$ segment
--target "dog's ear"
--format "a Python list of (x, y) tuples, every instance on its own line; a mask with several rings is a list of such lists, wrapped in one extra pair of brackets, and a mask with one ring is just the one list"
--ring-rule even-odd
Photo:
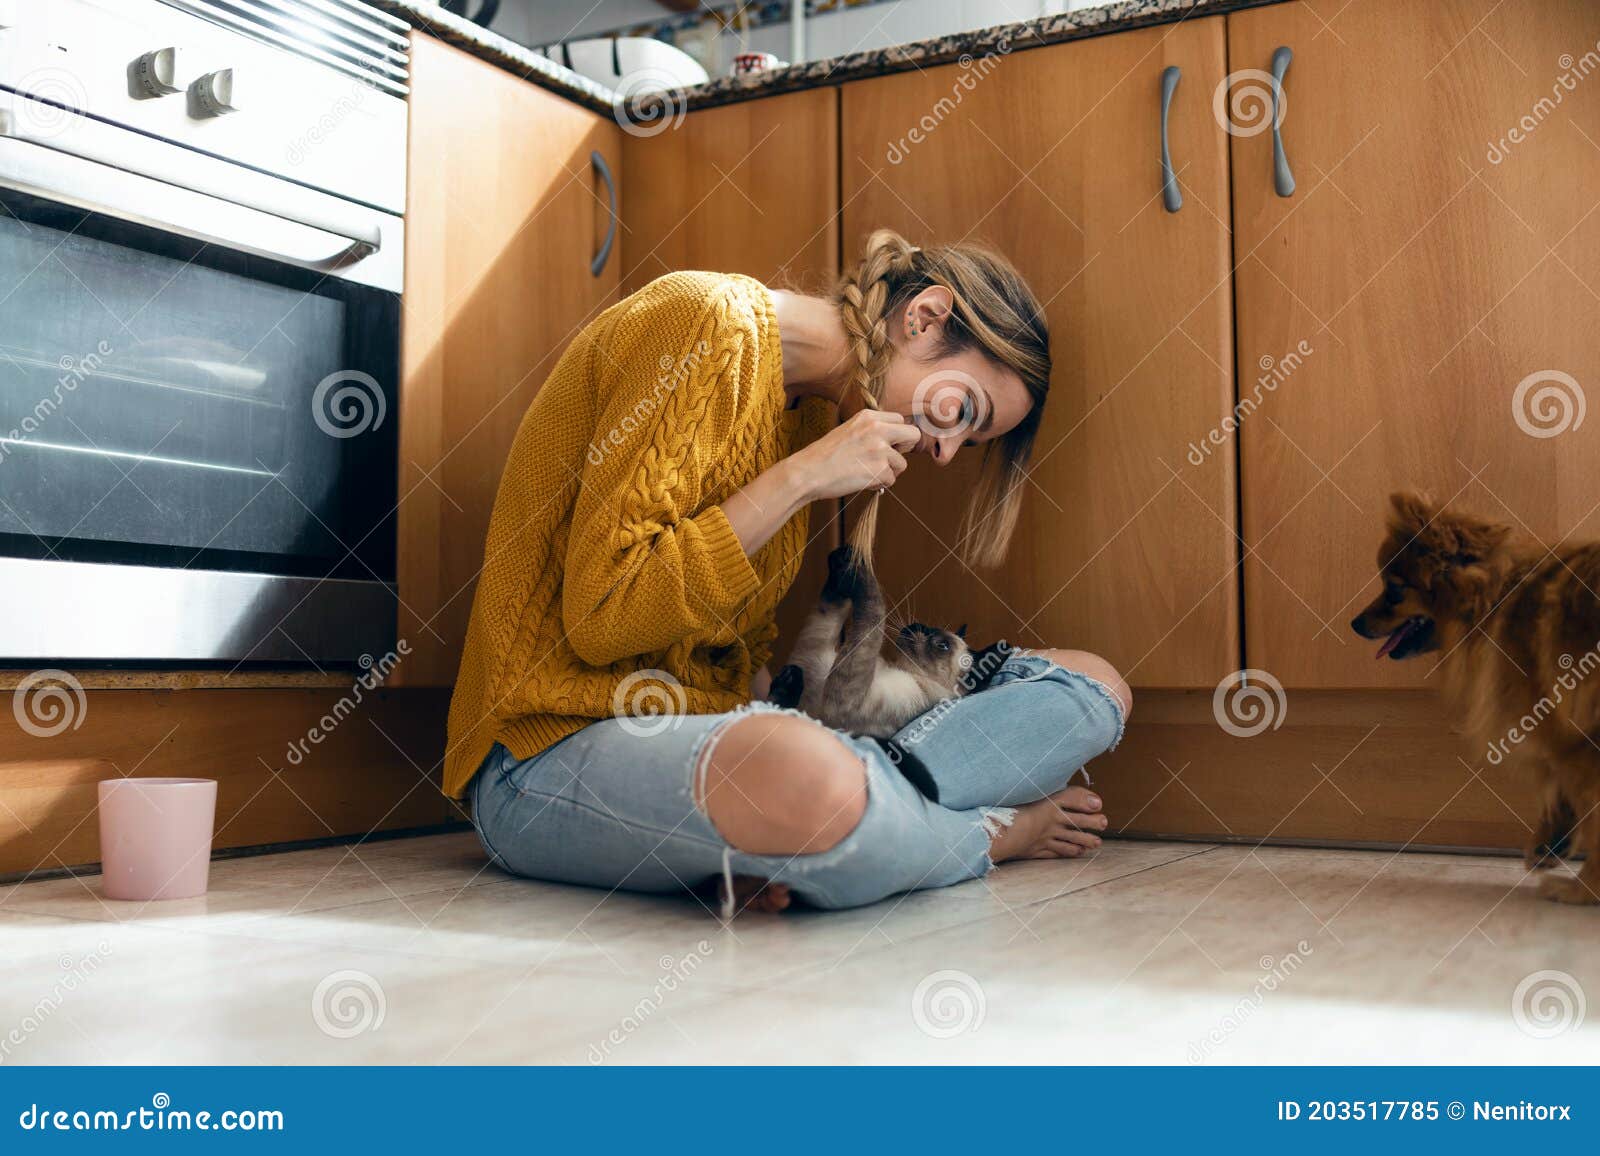
[(1434, 519), (1438, 511), (1436, 504), (1424, 493), (1412, 490), (1402, 490), (1391, 494), (1389, 523), (1391, 530), (1410, 536), (1415, 536)]
[(956, 630), (956, 636), (965, 639), (968, 624), (964, 623)]
[(1464, 518), (1452, 527), (1456, 537), (1455, 551), (1450, 558), (1451, 562), (1460, 565), (1474, 565), (1489, 557), (1501, 548), (1514, 531), (1509, 524)]

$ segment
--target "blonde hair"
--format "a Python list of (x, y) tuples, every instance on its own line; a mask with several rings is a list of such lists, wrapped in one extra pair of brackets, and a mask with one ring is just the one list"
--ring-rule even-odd
[[(1019, 273), (1004, 257), (977, 246), (963, 244), (928, 248), (914, 247), (893, 230), (879, 229), (868, 238), (861, 263), (842, 277), (833, 295), (856, 358), (851, 387), (864, 404), (877, 409), (894, 349), (889, 337), (889, 317), (924, 289), (937, 285), (950, 291), (954, 305), (944, 322), (939, 357), (976, 347), (992, 360), (1017, 372), (1033, 403), (1018, 426), (985, 445), (980, 474), (961, 523), (958, 542), (962, 557), (971, 564), (993, 566), (1003, 561), (1019, 516), (1023, 480), (1048, 390), (1051, 367), (1048, 330), (1042, 307)], [(851, 534), (851, 543), (870, 563), (881, 494), (869, 494)]]

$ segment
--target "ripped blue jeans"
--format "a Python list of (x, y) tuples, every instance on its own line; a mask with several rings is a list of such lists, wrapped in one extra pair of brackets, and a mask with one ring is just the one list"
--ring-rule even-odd
[(735, 873), (786, 883), (795, 895), (820, 908), (842, 908), (869, 904), (898, 892), (944, 886), (981, 876), (991, 870), (991, 837), (1014, 819), (1014, 807), (1061, 790), (1087, 761), (1117, 745), (1125, 722), (1120, 703), (1104, 684), (1022, 651), (1006, 659), (987, 690), (934, 706), (894, 737), (922, 761), (939, 787), (940, 803), (930, 802), (902, 776), (877, 743), (838, 731), (838, 739), (858, 755), (867, 771), (868, 803), (862, 820), (840, 843), (818, 854), (751, 855), (729, 846), (696, 801), (698, 777), (723, 727), (750, 710), (778, 709), (760, 704), (727, 714), (600, 720), (530, 759), (519, 760), (497, 744), (470, 785), (474, 823), (484, 847), (497, 864), (514, 873), (546, 880), (644, 892), (680, 892)]

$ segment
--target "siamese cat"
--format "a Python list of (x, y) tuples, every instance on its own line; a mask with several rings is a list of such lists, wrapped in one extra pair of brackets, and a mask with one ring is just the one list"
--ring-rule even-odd
[(965, 625), (955, 632), (914, 622), (888, 634), (886, 605), (876, 579), (851, 546), (836, 548), (828, 557), (829, 573), (815, 611), (802, 627), (788, 662), (774, 679), (767, 698), (776, 705), (797, 708), (826, 725), (877, 739), (910, 782), (935, 802), (939, 791), (925, 767), (902, 745), (888, 740), (908, 723), (938, 703), (986, 688), (1011, 648), (1003, 641), (974, 651), (965, 640)]

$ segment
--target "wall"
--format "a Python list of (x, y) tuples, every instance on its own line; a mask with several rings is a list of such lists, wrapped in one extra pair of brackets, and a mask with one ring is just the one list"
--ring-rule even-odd
[[(1092, 0), (886, 0), (812, 16), (807, 23), (807, 59), (821, 59), (1092, 6)], [(588, 0), (504, 0), (492, 29), (522, 43), (536, 45), (605, 34), (634, 23), (664, 18), (668, 11), (653, 0), (603, 0), (597, 5)], [(703, 61), (714, 75), (724, 72), (736, 51), (766, 51), (788, 59), (789, 33), (787, 21), (756, 28), (742, 38), (725, 33), (716, 49), (716, 61)]]

